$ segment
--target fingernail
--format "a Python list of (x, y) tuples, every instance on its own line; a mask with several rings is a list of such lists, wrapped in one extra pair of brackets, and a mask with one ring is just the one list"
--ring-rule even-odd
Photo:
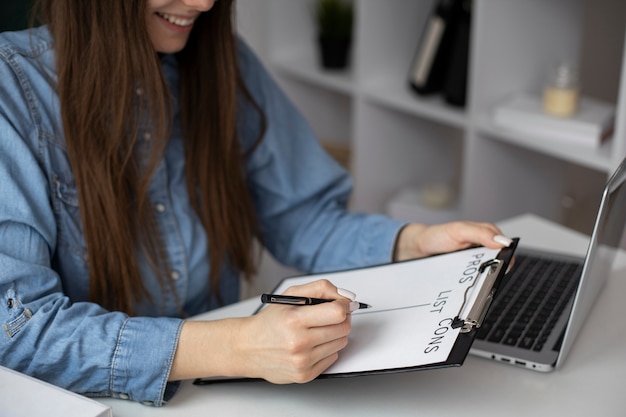
[(353, 312), (359, 309), (360, 307), (360, 303), (357, 301), (351, 301), (349, 306), (350, 312)]
[(337, 290), (338, 294), (353, 301), (356, 299), (356, 294), (352, 292), (345, 289), (339, 288)]
[(500, 244), (507, 247), (511, 245), (512, 241), (513, 240), (509, 238), (501, 235), (496, 235), (493, 240)]

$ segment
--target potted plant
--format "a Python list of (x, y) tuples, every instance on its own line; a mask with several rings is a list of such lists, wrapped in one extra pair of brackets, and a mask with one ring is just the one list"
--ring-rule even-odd
[(354, 16), (353, 5), (351, 0), (317, 0), (315, 7), (315, 20), (317, 27), (318, 42), (319, 46), (322, 66), (329, 69), (341, 69), (347, 66), (352, 39), (353, 22)]

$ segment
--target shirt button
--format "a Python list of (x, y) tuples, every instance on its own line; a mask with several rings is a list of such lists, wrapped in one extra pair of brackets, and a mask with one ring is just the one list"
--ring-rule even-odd
[(140, 96), (143, 94), (143, 89), (141, 88), (136, 88), (136, 93), (139, 97)]
[(170, 275), (173, 280), (178, 280), (180, 277), (180, 273), (178, 271), (174, 270), (175, 271), (171, 271)]
[(145, 141), (149, 141), (151, 138), (151, 133), (149, 132), (145, 132), (143, 135), (143, 137)]
[(162, 203), (157, 203), (155, 206), (156, 211), (160, 213), (163, 213), (165, 210), (165, 205)]

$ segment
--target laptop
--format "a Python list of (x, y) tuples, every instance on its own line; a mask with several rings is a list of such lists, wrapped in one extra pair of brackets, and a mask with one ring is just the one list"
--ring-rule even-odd
[(586, 255), (580, 258), (542, 251), (535, 251), (519, 247), (516, 252), (514, 265), (505, 278), (478, 332), (470, 353), (482, 357), (538, 371), (546, 372), (561, 367), (580, 329), (608, 276), (617, 250), (625, 247), (626, 205), (626, 158), (615, 171), (605, 186)]

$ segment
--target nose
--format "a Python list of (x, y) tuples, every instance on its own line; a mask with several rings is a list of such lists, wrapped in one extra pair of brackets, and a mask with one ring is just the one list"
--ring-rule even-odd
[(213, 6), (216, 0), (182, 0), (182, 3), (186, 5), (186, 6), (198, 11), (203, 12), (210, 10)]

